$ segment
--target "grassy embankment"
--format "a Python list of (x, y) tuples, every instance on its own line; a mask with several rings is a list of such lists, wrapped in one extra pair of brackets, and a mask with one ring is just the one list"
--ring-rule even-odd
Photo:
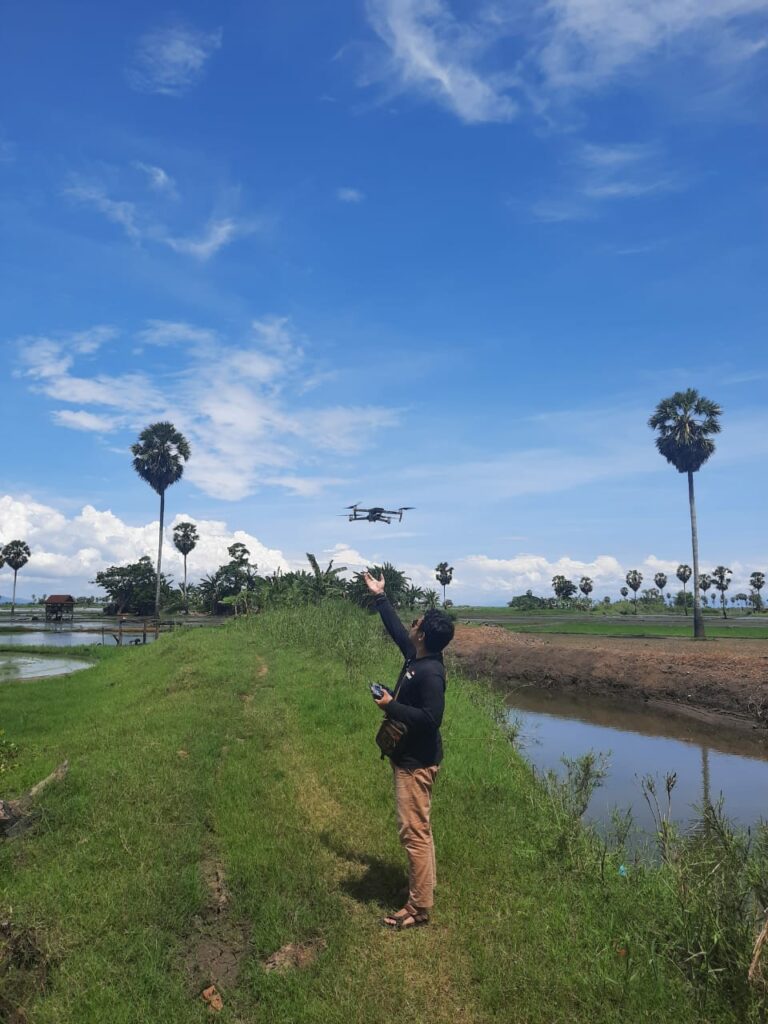
[[(200, 948), (201, 930), (226, 943), (248, 934), (239, 979), (223, 989), (224, 1021), (317, 1022), (523, 1022), (527, 1024), (740, 1021), (763, 1019), (745, 980), (754, 923), (745, 909), (749, 883), (731, 839), (727, 865), (719, 849), (698, 847), (687, 869), (673, 859), (662, 870), (631, 864), (626, 878), (618, 870), (624, 857), (583, 832), (567, 812), (563, 792), (549, 797), (493, 717), (493, 699), (478, 684), (451, 677), (444, 734), (447, 758), (436, 792), (435, 823), (440, 877), (433, 925), (413, 932), (392, 935), (378, 923), (405, 879), (394, 823), (390, 774), (372, 743), (378, 715), (364, 684), (375, 678), (392, 679), (398, 663), (376, 620), (344, 605), (269, 614), (219, 629), (167, 636), (150, 647), (96, 651), (97, 667), (69, 678), (0, 686), (0, 724), (22, 751), (18, 768), (0, 777), (3, 797), (23, 790), (67, 756), (70, 775), (41, 799), (41, 816), (32, 832), (0, 845), (0, 920), (11, 920), (0, 970), (0, 1017), (23, 1004), (30, 1024), (178, 1024), (211, 1019), (198, 995), (204, 979), (184, 967)], [(263, 959), (281, 946), (317, 939), (326, 944), (312, 965), (284, 973), (264, 971)], [(224, 870), (230, 902), (211, 919), (209, 880)], [(712, 899), (704, 907), (697, 879)]]

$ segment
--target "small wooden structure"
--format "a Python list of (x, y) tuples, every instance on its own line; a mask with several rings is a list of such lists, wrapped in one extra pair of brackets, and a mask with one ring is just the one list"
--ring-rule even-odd
[(75, 598), (70, 595), (49, 595), (45, 601), (45, 617), (46, 621), (61, 622), (68, 618), (71, 623), (74, 617)]

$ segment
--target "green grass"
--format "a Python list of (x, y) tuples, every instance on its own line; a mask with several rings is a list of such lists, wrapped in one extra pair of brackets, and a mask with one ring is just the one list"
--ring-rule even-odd
[[(372, 742), (378, 718), (365, 684), (375, 678), (393, 679), (399, 661), (375, 619), (345, 605), (269, 613), (215, 630), (172, 634), (147, 647), (98, 650), (96, 667), (70, 677), (0, 687), (0, 723), (21, 752), (19, 766), (1, 780), (5, 798), (21, 791), (69, 757), (70, 774), (41, 798), (39, 820), (31, 833), (0, 845), (0, 920), (10, 918), (15, 934), (29, 936), (49, 965), (44, 992), (34, 989), (34, 972), (17, 963), (0, 975), (0, 1006), (24, 1005), (30, 1024), (174, 1024), (211, 1020), (184, 968), (206, 900), (205, 863), (222, 863), (231, 895), (226, 919), (248, 929), (249, 943), (237, 984), (225, 988), (221, 1022), (268, 1021), (272, 1024), (390, 1024), (393, 1020), (538, 1024), (732, 1023), (758, 1018), (743, 984), (715, 973), (706, 995), (687, 978), (674, 929), (677, 899), (669, 873), (637, 864), (625, 879), (618, 872), (620, 858), (564, 819), (498, 724), (495, 701), (480, 685), (451, 676), (444, 733), (446, 759), (436, 789), (434, 813), (439, 879), (433, 925), (412, 933), (390, 934), (378, 922), (406, 878), (395, 829), (391, 773)], [(283, 974), (264, 972), (263, 958), (286, 943), (320, 938), (326, 946), (313, 965)]]

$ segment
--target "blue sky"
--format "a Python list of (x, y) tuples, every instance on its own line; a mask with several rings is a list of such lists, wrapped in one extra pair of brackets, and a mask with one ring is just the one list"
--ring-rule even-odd
[[(168, 416), (186, 434), (194, 451), (183, 481), (168, 492), (169, 528), (180, 516), (197, 522), (204, 541), (191, 561), (192, 576), (220, 564), (232, 539), (245, 539), (262, 569), (299, 564), (307, 551), (351, 566), (388, 559), (428, 584), (438, 560), (455, 565), (453, 599), (497, 604), (529, 587), (546, 594), (553, 572), (595, 577), (597, 594), (615, 593), (628, 567), (647, 575), (691, 559), (685, 481), (656, 454), (646, 420), (660, 397), (695, 386), (725, 409), (717, 453), (697, 477), (702, 563), (731, 565), (737, 582), (768, 565), (765, 517), (768, 422), (765, 399), (768, 0), (553, 0), (548, 4), (430, 0), (342, 0), (330, 5), (287, 0), (279, 5), (181, 3), (173, 8), (138, 2), (125, 9), (89, 2), (5, 6), (0, 87), (8, 98), (0, 120), (3, 451), (0, 473), (0, 540), (25, 537), (34, 555), (20, 576), (20, 593), (84, 590), (99, 567), (154, 551), (156, 497), (131, 471), (128, 448), (145, 424)], [(397, 526), (349, 523), (337, 513), (352, 502), (417, 507)]]

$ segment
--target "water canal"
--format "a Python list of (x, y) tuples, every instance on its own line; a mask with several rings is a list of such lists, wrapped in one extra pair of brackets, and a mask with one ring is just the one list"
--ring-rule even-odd
[(667, 708), (640, 703), (616, 702), (590, 697), (577, 697), (523, 685), (506, 696), (510, 720), (519, 723), (518, 746), (539, 771), (556, 770), (562, 774), (561, 757), (576, 758), (591, 750), (608, 754), (609, 774), (592, 799), (586, 817), (601, 825), (610, 821), (612, 808), (631, 809), (637, 826), (644, 831), (653, 832), (653, 822), (640, 785), (642, 777), (652, 773), (662, 784), (666, 772), (676, 772), (677, 780), (672, 799), (672, 817), (683, 826), (695, 820), (706, 790), (712, 803), (722, 795), (726, 814), (741, 826), (749, 826), (768, 818), (768, 732), (734, 726), (715, 718), (700, 720)]

